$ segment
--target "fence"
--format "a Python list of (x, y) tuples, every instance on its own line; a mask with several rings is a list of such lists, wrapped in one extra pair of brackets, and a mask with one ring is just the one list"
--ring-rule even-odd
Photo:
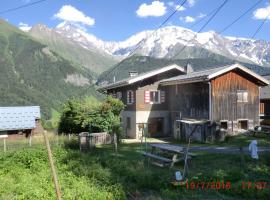
[[(31, 136), (27, 138), (22, 136), (23, 137), (15, 137), (1, 138), (0, 141), (0, 152), (12, 151), (19, 150), (25, 148), (34, 148), (40, 146), (45, 146), (44, 137), (42, 134), (38, 134), (38, 135)], [(48, 137), (49, 141), (51, 146), (55, 146), (64, 145), (66, 141), (77, 140), (77, 136), (73, 135), (58, 135), (50, 133), (49, 132)]]

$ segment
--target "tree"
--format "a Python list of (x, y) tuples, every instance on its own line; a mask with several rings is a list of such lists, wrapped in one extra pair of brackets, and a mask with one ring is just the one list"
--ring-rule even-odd
[(59, 133), (75, 133), (77, 134), (83, 131), (96, 132), (102, 132), (115, 133), (119, 135), (121, 131), (120, 126), (120, 112), (124, 109), (124, 105), (121, 101), (110, 96), (109, 96), (99, 105), (96, 101), (91, 102), (83, 100), (74, 99), (70, 100), (64, 105), (59, 125)]

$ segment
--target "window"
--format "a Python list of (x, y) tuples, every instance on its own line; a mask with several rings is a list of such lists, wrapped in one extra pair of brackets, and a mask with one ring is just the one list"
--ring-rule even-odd
[(160, 92), (158, 91), (150, 91), (150, 103), (160, 103)]
[(248, 102), (248, 92), (245, 90), (238, 90), (237, 93), (237, 102)]
[(127, 124), (126, 125), (127, 127), (127, 129), (131, 129), (131, 118), (129, 117), (126, 118), (127, 122), (126, 120)]
[(120, 100), (122, 99), (122, 92), (117, 92), (116, 94), (116, 98)]
[(132, 90), (128, 90), (127, 93), (127, 104), (133, 104), (134, 102), (134, 95)]
[(156, 104), (164, 103), (165, 101), (165, 91), (155, 90), (157, 91), (145, 91), (145, 93), (144, 97), (145, 103)]
[(220, 124), (220, 128), (226, 130), (228, 129), (228, 121), (221, 121)]

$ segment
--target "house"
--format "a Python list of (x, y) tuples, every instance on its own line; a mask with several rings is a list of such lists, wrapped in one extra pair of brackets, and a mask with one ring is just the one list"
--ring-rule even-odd
[(0, 135), (7, 135), (10, 137), (15, 137), (19, 135), (23, 135), (27, 136), (41, 130), (42, 128), (40, 121), (41, 116), (40, 113), (40, 107), (38, 106), (26, 106), (22, 107), (0, 107)]
[[(267, 87), (262, 88), (260, 92), (260, 111), (261, 125), (263, 125), (270, 126), (270, 86), (265, 86)], [(270, 75), (264, 75), (263, 77), (269, 81), (270, 79)]]
[(123, 127), (128, 138), (139, 138), (141, 133), (140, 128), (141, 124), (147, 124), (148, 135), (152, 137), (171, 136), (182, 139), (186, 139), (187, 135), (194, 123), (201, 124), (193, 138), (199, 140), (204, 140), (216, 130), (221, 128), (231, 132), (241, 129), (249, 129), (259, 124), (259, 92), (260, 88), (268, 85), (268, 81), (264, 78), (243, 66), (239, 64), (232, 65), (201, 71), (193, 71), (190, 66), (182, 67), (175, 65), (169, 66), (143, 74), (135, 76), (100, 88), (108, 94), (122, 100), (127, 106), (122, 114)]

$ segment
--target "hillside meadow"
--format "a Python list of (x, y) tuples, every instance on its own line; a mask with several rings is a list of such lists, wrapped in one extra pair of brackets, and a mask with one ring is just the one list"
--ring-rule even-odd
[[(246, 165), (246, 169), (241, 167), (239, 155), (199, 153), (198, 156), (191, 161), (189, 167), (189, 182), (219, 182), (230, 183), (230, 188), (208, 189), (197, 188), (182, 186), (174, 186), (170, 183), (174, 178), (174, 174), (176, 170), (183, 170), (183, 163), (180, 163), (172, 169), (166, 168), (161, 168), (150, 165), (141, 154), (142, 147), (140, 143), (124, 143), (120, 144), (118, 153), (116, 155), (113, 145), (106, 145), (100, 146), (86, 153), (81, 153), (78, 149), (78, 144), (76, 140), (67, 141), (62, 145), (53, 145), (53, 154), (56, 166), (63, 199), (76, 199), (87, 200), (91, 199), (95, 200), (112, 199), (268, 199), (270, 192), (269, 188), (258, 189), (253, 185), (258, 181), (270, 181), (270, 156), (266, 154), (260, 156), (260, 161), (256, 166), (252, 163), (248, 155), (245, 156)], [(52, 199), (56, 199), (45, 147), (41, 143), (31, 148), (27, 148), (17, 149), (16, 151), (0, 152), (0, 199), (6, 200), (11, 199), (22, 200), (26, 199), (33, 200), (39, 199), (43, 200)], [(253, 184), (251, 188), (242, 188), (242, 182), (248, 182), (249, 180)]]

